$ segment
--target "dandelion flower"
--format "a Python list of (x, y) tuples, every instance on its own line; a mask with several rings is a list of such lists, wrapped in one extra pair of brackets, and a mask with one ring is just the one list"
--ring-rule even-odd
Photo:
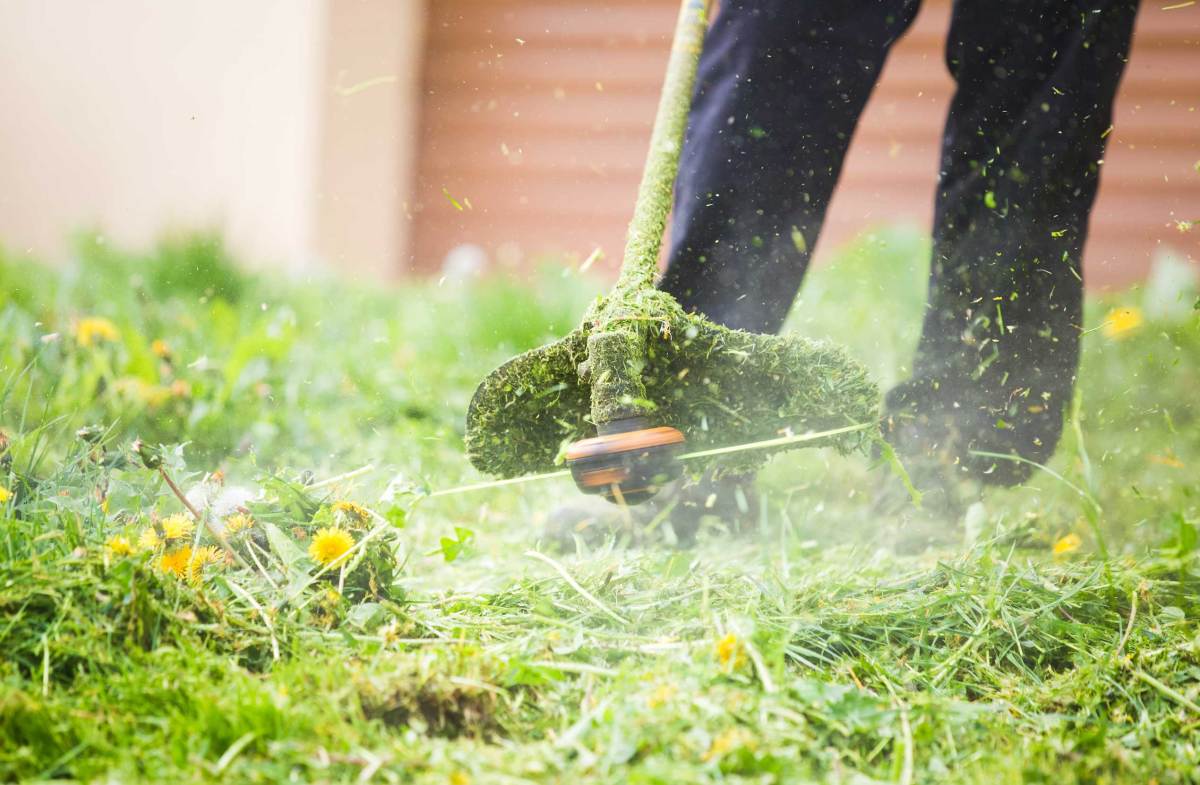
[(727, 670), (733, 670), (745, 663), (745, 654), (743, 644), (735, 634), (729, 633), (716, 642), (716, 652), (718, 660), (723, 668)]
[(174, 550), (163, 553), (158, 560), (159, 569), (165, 573), (173, 575), (178, 578), (198, 582), (202, 577), (204, 568), (207, 564), (218, 563), (224, 559), (220, 550), (211, 546), (206, 546), (193, 550), (190, 546), (186, 545)]
[(366, 508), (354, 502), (342, 500), (333, 504), (331, 509), (335, 515), (341, 518), (351, 525), (365, 525), (370, 519), (370, 514)]
[(165, 359), (170, 356), (171, 352), (169, 344), (164, 339), (155, 339), (151, 345), (151, 350), (157, 357)]
[(733, 751), (743, 747), (752, 751), (758, 746), (752, 735), (744, 729), (735, 727), (726, 730), (714, 737), (707, 751), (701, 756), (701, 760), (706, 763), (716, 760)]
[(164, 573), (171, 574), (178, 578), (182, 579), (188, 576), (189, 566), (192, 560), (192, 548), (188, 545), (175, 550), (163, 553), (158, 560), (159, 569)]
[(188, 538), (194, 531), (194, 522), (185, 514), (179, 513), (167, 517), (161, 521), (161, 526), (164, 539), (169, 540), (176, 540)]
[(235, 513), (224, 520), (225, 529), (226, 535), (234, 535), (250, 528), (254, 526), (254, 520), (251, 516), (241, 513)]
[(1141, 310), (1135, 307), (1125, 307), (1111, 309), (1106, 316), (1103, 325), (1103, 334), (1110, 339), (1120, 339), (1142, 326), (1144, 320)]
[(200, 547), (196, 551), (195, 565), (220, 564), (225, 563), (226, 557), (225, 551), (219, 547), (210, 545)]
[(157, 549), (164, 542), (157, 532), (152, 526), (148, 526), (140, 534), (137, 545), (139, 550), (148, 551)]
[(109, 554), (116, 556), (126, 556), (132, 554), (134, 550), (133, 545), (128, 538), (122, 535), (114, 535), (105, 542), (105, 547)]
[(90, 317), (79, 320), (75, 330), (76, 342), (81, 346), (88, 347), (104, 342), (117, 341), (120, 337), (120, 333), (114, 323), (107, 319), (100, 317)]
[(312, 539), (308, 551), (310, 556), (316, 561), (323, 565), (334, 565), (345, 556), (354, 543), (354, 539), (350, 532), (334, 527), (320, 529)]
[(1055, 557), (1060, 557), (1078, 550), (1082, 544), (1081, 538), (1076, 533), (1070, 533), (1056, 540), (1052, 548), (1052, 552)]
[(0, 486), (0, 505), (5, 503), (13, 496), (10, 490), (3, 486)]
[(647, 700), (648, 707), (652, 709), (662, 706), (670, 701), (677, 694), (677, 688), (671, 684), (660, 684), (651, 694)]
[(159, 408), (171, 398), (171, 390), (161, 385), (148, 383), (141, 379), (134, 377), (124, 377), (114, 381), (114, 388), (117, 393), (132, 401), (143, 404), (150, 408)]

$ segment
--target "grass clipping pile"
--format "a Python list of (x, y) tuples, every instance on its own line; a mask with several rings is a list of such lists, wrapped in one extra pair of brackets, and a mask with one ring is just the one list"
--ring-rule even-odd
[[(684, 0), (619, 278), (612, 292), (592, 305), (581, 327), (559, 341), (516, 357), (489, 374), (476, 391), (467, 414), (466, 450), (473, 464), (483, 472), (504, 477), (553, 470), (565, 445), (595, 434), (597, 425), (637, 416), (682, 430), (693, 450), (730, 446), (795, 433), (826, 430), (876, 421), (879, 396), (865, 369), (836, 347), (794, 336), (764, 335), (729, 329), (685, 311), (671, 296), (654, 288), (659, 252), (671, 201), (699, 54), (707, 22), (704, 0)], [(717, 462), (733, 472), (756, 468), (769, 454), (765, 450), (690, 462), (695, 471)], [(859, 447), (873, 436), (870, 429), (803, 443), (807, 446), (833, 445), (844, 451)]]

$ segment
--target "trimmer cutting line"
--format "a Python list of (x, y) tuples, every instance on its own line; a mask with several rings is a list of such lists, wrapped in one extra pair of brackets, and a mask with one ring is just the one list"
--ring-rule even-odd
[[(869, 429), (877, 423), (864, 423), (822, 432), (791, 435), (756, 442), (685, 453), (675, 456), (674, 460), (686, 462), (747, 451), (773, 449), (795, 446), (804, 443)], [(578, 474), (574, 468), (563, 470), (454, 487), (430, 492), (427, 497), (437, 497), (448, 496), (512, 485), (561, 478)]]
[[(707, 17), (704, 0), (683, 1), (618, 282), (607, 296), (598, 299), (585, 314), (582, 325), (561, 340), (515, 357), (488, 375), (477, 388), (467, 412), (466, 448), (471, 462), (482, 472), (509, 479), (479, 487), (495, 487), (527, 474), (559, 476), (554, 470), (563, 457), (580, 490), (630, 505), (644, 501), (682, 473), (685, 460), (696, 471), (715, 466), (723, 470), (746, 471), (760, 465), (773, 450), (830, 444), (844, 451), (862, 447), (873, 438), (866, 430), (877, 422), (879, 393), (863, 367), (838, 347), (796, 336), (765, 335), (730, 329), (683, 309), (672, 296), (654, 287), (660, 248), (668, 216)], [(802, 437), (772, 438), (786, 427), (808, 434)]]

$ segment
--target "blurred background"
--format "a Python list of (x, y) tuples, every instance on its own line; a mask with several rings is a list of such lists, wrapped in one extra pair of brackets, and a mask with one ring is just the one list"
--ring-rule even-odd
[[(107, 0), (103, 3), (0, 0), (0, 102), (6, 119), (0, 132), (0, 239), (11, 255), (57, 261), (67, 257), (73, 232), (90, 231), (116, 244), (142, 246), (167, 230), (217, 229), (239, 259), (296, 272), (327, 268), (369, 279), (495, 266), (519, 268), (546, 254), (583, 259), (601, 248), (608, 266), (619, 262), (678, 4), (675, 0), (214, 0), (202, 3)], [(1143, 3), (1132, 58), (1121, 93), (1085, 263), (1091, 287), (1121, 286), (1140, 279), (1164, 252), (1195, 263), (1200, 255), (1200, 153), (1200, 7), (1163, 1)], [(941, 56), (950, 0), (925, 0), (916, 24), (894, 51), (856, 137), (817, 254), (819, 260), (863, 230), (897, 223), (925, 228), (930, 219), (940, 137), (951, 85)]]

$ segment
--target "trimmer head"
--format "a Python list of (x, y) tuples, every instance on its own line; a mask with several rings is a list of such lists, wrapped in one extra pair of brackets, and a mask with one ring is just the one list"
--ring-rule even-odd
[(676, 460), (685, 443), (685, 437), (679, 430), (666, 426), (648, 427), (645, 418), (634, 418), (604, 425), (599, 436), (574, 442), (566, 448), (565, 459), (579, 490), (586, 494), (600, 495), (613, 503), (634, 505), (650, 499), (668, 483), (679, 478), (682, 473), (682, 464)]
[[(876, 420), (879, 396), (865, 369), (838, 347), (792, 335), (762, 335), (721, 327), (698, 315), (686, 314), (668, 294), (654, 290), (641, 299), (640, 315), (605, 317), (612, 299), (602, 301), (581, 327), (559, 341), (517, 356), (490, 373), (477, 388), (467, 413), (466, 445), (470, 460), (481, 471), (503, 477), (553, 470), (563, 457), (570, 462), (572, 444), (611, 429), (611, 423), (642, 417), (647, 426), (666, 426), (686, 435), (689, 450), (701, 450), (775, 437), (789, 429), (793, 432), (819, 431)], [(867, 436), (862, 431), (808, 443), (806, 447), (833, 444), (846, 451), (860, 445)], [(745, 470), (761, 463), (767, 455), (761, 451), (726, 457), (723, 465)], [(713, 462), (692, 462), (699, 469)]]

